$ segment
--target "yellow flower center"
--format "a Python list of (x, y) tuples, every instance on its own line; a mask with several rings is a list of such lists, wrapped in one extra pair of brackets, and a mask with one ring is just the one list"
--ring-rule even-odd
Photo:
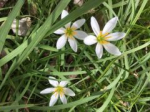
[(62, 86), (57, 86), (55, 89), (54, 93), (60, 94), (61, 97), (64, 93), (64, 90)]
[(97, 37), (97, 41), (101, 44), (105, 44), (110, 43), (106, 40), (111, 37), (105, 37), (109, 34), (108, 33), (102, 34), (102, 31), (100, 31), (100, 33)]
[(70, 38), (71, 38), (75, 37), (73, 36), (76, 35), (75, 28), (71, 27), (67, 27), (69, 28), (66, 28), (65, 33), (66, 36)]

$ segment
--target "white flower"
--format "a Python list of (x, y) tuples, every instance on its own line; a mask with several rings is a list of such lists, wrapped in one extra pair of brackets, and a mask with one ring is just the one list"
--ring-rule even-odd
[[(70, 22), (63, 27), (59, 29), (54, 32), (55, 34), (59, 34), (62, 35), (58, 40), (56, 45), (57, 49), (60, 49), (65, 46), (65, 45), (67, 41), (67, 39), (70, 45), (73, 50), (73, 51), (77, 52), (77, 42), (75, 38), (82, 40), (84, 40), (84, 38), (88, 35), (84, 32), (79, 30), (76, 29), (78, 29), (85, 23), (85, 19), (82, 19), (75, 21), (71, 26), (71, 22)], [(61, 19), (62, 19), (68, 15), (68, 12), (65, 10), (64, 9), (61, 15)]]
[(108, 21), (104, 27), (102, 32), (101, 30), (100, 32), (100, 28), (98, 23), (96, 19), (94, 18), (96, 17), (91, 17), (91, 26), (93, 31), (96, 36), (91, 35), (87, 36), (84, 40), (84, 43), (87, 45), (91, 45), (97, 43), (96, 48), (95, 50), (98, 57), (99, 58), (101, 58), (103, 53), (103, 47), (110, 53), (114, 55), (118, 55), (117, 56), (121, 55), (121, 53), (117, 47), (109, 42), (110, 41), (116, 41), (122, 39), (124, 37), (125, 37), (126, 34), (124, 32), (120, 32), (110, 33), (115, 27), (117, 23), (118, 17), (115, 17)]
[(84, 1), (85, 0), (74, 0), (74, 4), (77, 5), (82, 6)]
[(50, 101), (49, 106), (53, 106), (57, 101), (59, 96), (63, 104), (66, 104), (67, 102), (67, 98), (66, 100), (65, 94), (71, 96), (75, 96), (75, 93), (70, 89), (65, 87), (68, 83), (68, 81), (61, 81), (59, 84), (58, 81), (56, 81), (54, 77), (49, 77), (50, 79), (49, 78), (49, 83), (55, 87), (51, 88), (47, 88), (41, 91), (40, 94), (44, 94), (53, 93), (53, 95), (51, 97)]
[(28, 33), (27, 32), (29, 29), (31, 25), (31, 18), (29, 17), (25, 17), (27, 18), (23, 18), (18, 21), (18, 26), (17, 24), (17, 20), (15, 19), (12, 24), (11, 27), (12, 31), (16, 34), (17, 32), (19, 36), (24, 36)]

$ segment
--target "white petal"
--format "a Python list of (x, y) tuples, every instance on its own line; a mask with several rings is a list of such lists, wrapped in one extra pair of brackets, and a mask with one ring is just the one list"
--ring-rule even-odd
[(59, 85), (63, 87), (65, 87), (68, 83), (68, 81), (61, 81)]
[(110, 43), (106, 43), (108, 44), (103, 44), (104, 48), (110, 53), (114, 55), (118, 55), (117, 56), (121, 55), (121, 53), (118, 48), (114, 45)]
[[(15, 34), (18, 33), (19, 36), (21, 36), (22, 34), (21, 30), (18, 29), (18, 28), (12, 28), (12, 30)], [(17, 32), (18, 31), (18, 32)]]
[(75, 21), (72, 26), (73, 27), (77, 29), (81, 27), (85, 22), (85, 19), (82, 19)]
[(49, 83), (55, 87), (58, 86), (58, 81), (56, 81), (54, 77), (49, 77)]
[(115, 27), (117, 23), (118, 19), (118, 17), (115, 17), (113, 18), (107, 22), (103, 29), (102, 33), (104, 34), (107, 33), (111, 32)]
[(96, 17), (91, 17), (91, 25), (92, 29), (96, 36), (98, 36), (100, 33), (100, 28), (98, 23), (96, 19), (94, 18)]
[(96, 49), (95, 50), (98, 57), (99, 58), (101, 58), (103, 53), (103, 49), (102, 45), (98, 43), (96, 46)]
[(65, 28), (61, 28), (57, 30), (53, 33), (58, 34), (64, 34), (65, 32)]
[(62, 19), (68, 15), (68, 11), (64, 10), (63, 10), (61, 15), (61, 19)]
[(120, 32), (115, 32), (117, 33), (112, 33), (107, 36), (107, 37), (105, 38), (110, 37), (106, 40), (111, 41), (116, 41), (122, 39), (124, 36), (125, 38), (126, 33)]
[(76, 30), (76, 32), (75, 30), (76, 34), (75, 37), (80, 40), (84, 40), (86, 36), (87, 37), (88, 36), (87, 33), (86, 33), (83, 31)]
[(72, 90), (68, 88), (64, 88), (64, 93), (69, 96), (75, 96), (75, 94)]
[(74, 52), (77, 52), (77, 43), (75, 39), (76, 38), (68, 38), (68, 39), (70, 46)]
[(60, 98), (63, 104), (67, 104), (67, 100), (64, 94), (59, 96), (61, 97)]
[(18, 27), (17, 24), (17, 20), (15, 19), (12, 23), (11, 28), (16, 29), (16, 27), (20, 28), (21, 27), (20, 22), (20, 20), (18, 20)]
[(56, 45), (57, 49), (60, 49), (65, 46), (65, 45), (67, 41), (67, 37), (64, 35), (62, 35), (57, 41)]
[(21, 28), (22, 23), (21, 23), (19, 19), (18, 24), (17, 23), (16, 19), (15, 19), (12, 24), (11, 27), (12, 31), (16, 34), (17, 32), (19, 36), (20, 35), (21, 36), (22, 35)]
[(58, 98), (58, 93), (55, 92), (51, 97), (50, 101), (49, 106), (52, 106), (57, 102)]
[[(68, 15), (69, 14), (68, 11), (64, 10), (63, 10), (61, 15), (61, 19), (62, 19)], [(66, 29), (68, 27), (70, 27), (71, 23), (72, 22), (70, 22), (65, 25)]]
[(43, 90), (39, 93), (42, 94), (46, 94), (51, 93), (56, 89), (54, 88), (47, 88)]
[(19, 20), (18, 19), (18, 23), (17, 25), (17, 20), (15, 19), (12, 23), (11, 27), (13, 32), (16, 34), (16, 33), (20, 36), (25, 36), (27, 32), (31, 25), (31, 18), (29, 17), (25, 17), (27, 18), (23, 18)]
[(65, 27), (67, 28), (71, 26), (71, 22), (70, 22), (66, 24)]
[(84, 43), (87, 45), (91, 45), (96, 43), (97, 42), (97, 38), (94, 36), (90, 35), (88, 36), (84, 39)]

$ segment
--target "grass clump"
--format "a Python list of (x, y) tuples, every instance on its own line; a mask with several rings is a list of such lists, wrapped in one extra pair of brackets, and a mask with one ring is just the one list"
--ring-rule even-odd
[[(77, 112), (75, 111), (84, 112), (104, 112), (149, 112), (150, 98), (149, 96), (150, 92), (150, 37), (150, 32), (149, 28), (150, 18), (150, 7), (149, 9), (150, 2), (147, 0), (142, 1), (138, 0), (84, 0), (84, 3), (79, 5), (70, 0), (44, 0), (46, 1), (38, 0), (30, 0), (26, 1), (22, 0), (17, 1), (13, 0), (9, 0), (2, 5), (0, 11), (0, 20), (1, 24), (0, 31), (0, 78), (0, 111), (23, 111), (27, 112), (29, 111), (38, 112), (36, 111), (44, 112), (48, 111)], [(56, 47), (56, 43), (59, 37), (60, 36), (55, 34), (53, 32), (62, 27), (69, 22), (74, 22), (75, 20), (85, 18), (87, 22), (79, 29), (85, 31), (89, 36), (93, 32), (90, 25), (90, 19), (92, 15), (97, 19), (101, 29), (102, 29), (107, 21), (116, 16), (119, 18), (116, 28), (112, 31), (117, 32), (125, 32), (126, 36), (121, 40), (113, 42), (123, 54), (119, 56), (114, 56), (104, 51), (102, 59), (98, 59), (95, 53), (95, 46), (86, 46), (82, 40), (78, 40), (78, 51), (74, 52), (71, 48), (68, 43), (60, 51)], [(74, 91), (76, 95), (73, 97), (67, 97), (68, 104), (62, 104), (59, 99), (55, 106), (49, 107), (49, 104), (51, 94), (41, 95), (40, 93), (43, 89), (51, 87), (48, 81), (49, 76), (55, 77), (57, 81), (69, 81), (68, 87)], [(31, 17), (31, 25), (26, 35), (25, 36), (21, 36), (12, 32), (11, 27), (12, 23), (15, 19), (19, 20), (26, 17)], [(61, 20), (60, 18), (61, 14), (64, 9), (69, 11), (69, 15)]]

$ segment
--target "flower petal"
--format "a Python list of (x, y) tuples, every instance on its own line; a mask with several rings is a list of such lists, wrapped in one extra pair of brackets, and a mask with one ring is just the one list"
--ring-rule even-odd
[(91, 25), (92, 29), (96, 36), (98, 36), (100, 33), (100, 28), (98, 23), (96, 19), (94, 18), (96, 17), (91, 17)]
[(75, 96), (75, 94), (72, 90), (68, 88), (64, 88), (64, 93), (69, 96)]
[[(106, 37), (109, 42), (110, 41), (116, 41), (122, 39), (124, 36), (125, 38), (126, 33), (122, 32), (115, 32), (117, 33), (112, 33), (110, 34)], [(107, 37), (108, 37), (109, 38), (107, 38)]]
[(74, 52), (77, 52), (77, 43), (75, 39), (76, 38), (68, 38), (68, 39), (70, 46)]
[(58, 34), (64, 34), (65, 32), (65, 28), (61, 28), (57, 30), (53, 33)]
[[(49, 77), (50, 79), (49, 78), (49, 83), (55, 87), (58, 86), (58, 81), (56, 81), (54, 77)], [(53, 79), (54, 79), (54, 80), (53, 81)]]
[(68, 81), (61, 81), (59, 85), (63, 87), (65, 87), (68, 83)]
[(67, 37), (64, 35), (62, 35), (57, 41), (56, 45), (57, 49), (60, 49), (65, 46), (65, 45), (67, 41)]
[(86, 36), (87, 37), (88, 36), (87, 33), (86, 33), (83, 31), (77, 30), (75, 31), (76, 33), (75, 37), (80, 40), (84, 40)]
[(61, 96), (60, 94), (60, 98), (63, 104), (67, 104), (67, 100), (64, 94), (62, 94)]
[(61, 19), (62, 19), (68, 15), (69, 14), (68, 11), (64, 10), (63, 10), (61, 15)]
[(87, 45), (91, 45), (96, 43), (97, 42), (97, 38), (95, 36), (91, 35), (88, 36), (84, 39), (84, 43)]
[[(68, 11), (64, 10), (63, 10), (61, 15), (61, 19), (62, 19), (68, 15), (69, 14)], [(70, 27), (71, 23), (72, 22), (70, 22), (65, 25), (66, 29), (68, 27)]]
[(118, 17), (113, 17), (115, 18), (110, 19), (106, 24), (103, 29), (102, 33), (105, 34), (111, 32), (115, 27), (117, 23), (118, 19)]
[(104, 48), (110, 53), (114, 55), (118, 55), (117, 56), (121, 55), (121, 53), (118, 48), (114, 45), (110, 43), (106, 43), (108, 44), (103, 44)]
[(77, 29), (81, 27), (85, 22), (85, 19), (82, 19), (75, 21), (72, 26), (72, 27)]
[(51, 93), (56, 89), (54, 88), (47, 88), (43, 90), (39, 93), (42, 94), (46, 94)]
[(55, 92), (51, 97), (50, 101), (49, 106), (52, 106), (57, 102), (58, 98), (58, 93)]
[(65, 27), (67, 28), (71, 26), (71, 22), (70, 22), (66, 24)]
[[(31, 18), (29, 17), (25, 17), (27, 18), (23, 18), (19, 20), (17, 20), (15, 19), (12, 23), (11, 28), (14, 33), (20, 36), (25, 36), (28, 31), (29, 27), (30, 29), (31, 23)], [(17, 22), (18, 22), (18, 23), (17, 24)]]
[(101, 44), (97, 43), (96, 48), (95, 50), (98, 57), (99, 58), (101, 58), (103, 53), (103, 48)]

